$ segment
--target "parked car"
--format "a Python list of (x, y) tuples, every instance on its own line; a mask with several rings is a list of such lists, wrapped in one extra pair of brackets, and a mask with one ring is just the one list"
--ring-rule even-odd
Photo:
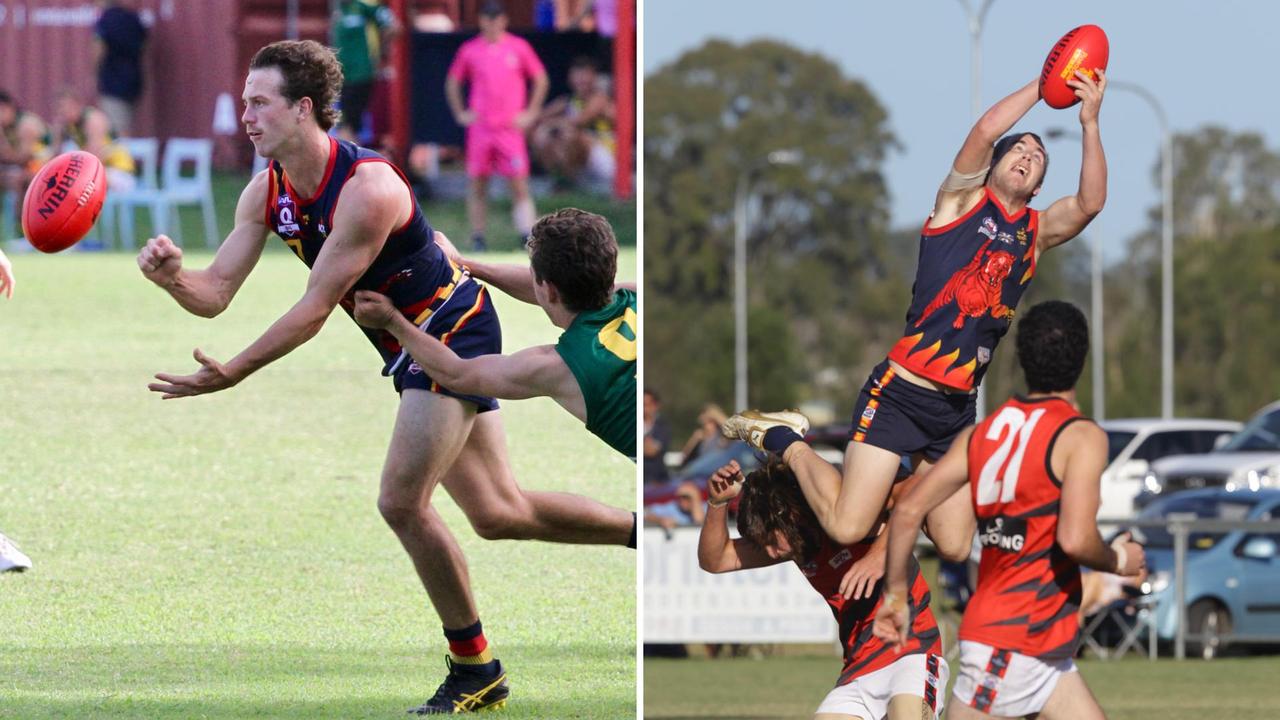
[[(1275, 532), (1260, 533), (1241, 530), (1226, 532), (1190, 532), (1187, 545), (1185, 591), (1189, 635), (1201, 635), (1201, 639), (1188, 642), (1188, 654), (1211, 660), (1231, 643), (1280, 637), (1280, 614), (1276, 600), (1280, 595), (1280, 490), (1273, 489), (1245, 492), (1217, 488), (1181, 492), (1155, 501), (1138, 516), (1143, 519), (1277, 520)], [(1136, 528), (1133, 536), (1145, 545), (1149, 575), (1145, 586), (1155, 604), (1155, 624), (1159, 640), (1173, 641), (1178, 623), (1174, 577), (1174, 537), (1165, 528)]]
[(1144, 489), (1135, 499), (1135, 506), (1142, 507), (1159, 496), (1186, 489), (1224, 487), (1230, 490), (1280, 487), (1280, 402), (1275, 402), (1263, 408), (1248, 421), (1242, 429), (1221, 447), (1207, 454), (1171, 456), (1155, 461), (1143, 481)]
[(1175, 455), (1207, 453), (1226, 442), (1242, 428), (1242, 423), (1235, 421), (1204, 419), (1179, 419), (1134, 418), (1107, 420), (1098, 423), (1108, 436), (1108, 463), (1101, 478), (1101, 500), (1098, 517), (1103, 518), (1128, 518), (1134, 514), (1134, 499), (1143, 489), (1143, 482), (1151, 468), (1151, 463), (1165, 457)]

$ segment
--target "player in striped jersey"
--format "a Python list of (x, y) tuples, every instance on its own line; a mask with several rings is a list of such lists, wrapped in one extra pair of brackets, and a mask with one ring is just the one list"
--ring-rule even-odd
[[(708, 481), (709, 501), (698, 548), (700, 566), (708, 572), (720, 573), (764, 567), (791, 560), (828, 604), (838, 624), (845, 662), (836, 683), (816, 711), (815, 720), (918, 720), (932, 720), (942, 709), (941, 696), (950, 670), (942, 657), (939, 631), (929, 605), (929, 588), (914, 560), (909, 560), (909, 593), (902, 596), (911, 603), (912, 637), (899, 648), (893, 648), (872, 635), (872, 622), (882, 602), (881, 584), (875, 583), (864, 592), (851, 584), (851, 569), (871, 550), (873, 536), (851, 544), (838, 543), (823, 531), (814, 512), (809, 506), (791, 469), (777, 459), (745, 478), (734, 460), (717, 470)], [(731, 539), (727, 527), (728, 504), (740, 495), (737, 524), (741, 538)]]
[(977, 590), (968, 605), (959, 631), (961, 666), (949, 705), (952, 720), (998, 717), (1037, 717), (1047, 720), (1089, 720), (1105, 717), (1072, 662), (1079, 636), (1080, 566), (1127, 576), (1137, 575), (1145, 565), (1143, 549), (1123, 534), (1107, 547), (1096, 526), (1101, 473), (1107, 462), (1106, 433), (1076, 410), (1074, 388), (1088, 352), (1088, 329), (1082, 313), (1068, 302), (1050, 301), (1034, 306), (1020, 322), (1016, 345), (1029, 393), (1011, 398), (976, 427), (964, 430), (941, 460), (898, 503), (890, 520), (886, 574), (887, 600), (877, 614), (874, 633), (886, 642), (900, 644), (909, 640), (909, 608), (906, 601), (912, 546), (926, 514), (967, 485), (978, 523), (982, 552)]

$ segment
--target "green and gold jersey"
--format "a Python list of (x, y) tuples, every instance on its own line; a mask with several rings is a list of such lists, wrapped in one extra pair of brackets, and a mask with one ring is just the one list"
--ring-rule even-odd
[(588, 430), (634, 461), (636, 456), (636, 370), (638, 322), (636, 292), (626, 289), (617, 289), (610, 304), (600, 310), (580, 313), (558, 339), (556, 350), (576, 378), (585, 400)]

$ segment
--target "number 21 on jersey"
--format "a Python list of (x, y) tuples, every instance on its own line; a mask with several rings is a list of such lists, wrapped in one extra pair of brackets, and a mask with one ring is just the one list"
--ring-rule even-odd
[(995, 441), (1004, 436), (1003, 440), (983, 465), (980, 471), (975, 501), (978, 506), (989, 505), (996, 502), (1007, 503), (1013, 501), (1026, 446), (1031, 438), (1036, 424), (1045, 413), (1045, 409), (1036, 409), (1028, 415), (1017, 407), (1004, 407), (988, 427), (985, 440)]

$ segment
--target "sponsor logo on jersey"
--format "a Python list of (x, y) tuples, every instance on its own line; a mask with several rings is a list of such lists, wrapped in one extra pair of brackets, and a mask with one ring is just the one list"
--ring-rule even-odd
[(831, 568), (835, 569), (840, 567), (844, 564), (852, 559), (852, 555), (849, 549), (846, 548), (831, 558), (828, 563)]
[(407, 372), (412, 375), (421, 374), (423, 371), (421, 367), (417, 362), (413, 362), (407, 367)]
[(1018, 242), (1023, 245), (1026, 245), (1028, 240), (1027, 233), (1025, 228), (1019, 228), (1016, 233), (1016, 237)]
[(815, 577), (818, 573), (818, 569), (816, 564), (811, 561), (800, 566), (801, 571), (804, 576), (808, 578)]
[(868, 423), (873, 420), (876, 413), (876, 408), (869, 406), (864, 409), (862, 416), (862, 420)]
[(999, 241), (1006, 244), (1014, 244), (1014, 237), (1010, 234), (1003, 231), (998, 231), (996, 239)]
[(1004, 552), (1019, 553), (1025, 544), (1027, 523), (1025, 518), (1014, 518), (1002, 516), (996, 516), (982, 520), (979, 539), (983, 548), (993, 547)]
[(987, 217), (982, 220), (981, 226), (978, 230), (979, 233), (985, 236), (989, 239), (993, 239), (997, 236), (998, 228), (992, 217)]
[(986, 347), (981, 346), (977, 348), (977, 359), (979, 364), (985, 365), (991, 360), (991, 349)]

